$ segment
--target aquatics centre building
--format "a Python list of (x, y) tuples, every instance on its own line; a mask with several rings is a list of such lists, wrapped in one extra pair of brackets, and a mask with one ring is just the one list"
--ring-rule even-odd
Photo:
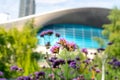
[[(99, 47), (98, 43), (93, 40), (93, 37), (98, 37), (103, 38), (102, 33), (103, 27), (102, 29), (103, 24), (108, 24), (109, 22), (108, 18), (106, 17), (108, 16), (110, 11), (109, 9), (101, 8), (77, 8), (73, 9), (68, 9), (55, 11), (41, 14), (33, 15), (26, 17), (21, 18), (17, 20), (7, 22), (7, 23), (0, 24), (1, 25), (5, 26), (5, 27), (9, 28), (14, 25), (18, 26), (16, 27), (22, 29), (22, 27), (28, 20), (33, 19), (34, 19), (34, 23), (37, 27), (41, 27), (40, 31), (37, 33), (40, 33), (41, 31), (48, 30), (54, 30), (52, 31), (60, 33), (61, 37), (62, 37), (68, 40), (68, 41), (72, 41), (76, 43), (79, 47), (84, 48), (97, 48)], [(41, 42), (42, 41), (39, 35), (37, 36), (40, 41), (40, 43), (38, 44), (42, 45)]]

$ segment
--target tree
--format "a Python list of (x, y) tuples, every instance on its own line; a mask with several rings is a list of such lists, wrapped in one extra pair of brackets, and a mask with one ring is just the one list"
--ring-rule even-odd
[(109, 56), (111, 57), (115, 57), (120, 58), (120, 10), (116, 8), (111, 11), (109, 16), (108, 17), (109, 21), (110, 19), (110, 24), (107, 24), (102, 27), (104, 27), (103, 34), (104, 35), (108, 38), (109, 42), (114, 43), (112, 45), (108, 45), (105, 52), (108, 53)]
[(40, 70), (39, 69), (37, 61), (37, 58), (36, 60), (35, 55), (38, 53), (33, 52), (33, 49), (35, 49), (37, 45), (37, 40), (36, 35), (37, 37), (37, 31), (34, 29), (33, 28), (34, 24), (33, 26), (33, 21), (31, 21), (27, 23), (26, 24), (21, 31), (16, 28), (12, 28), (8, 30), (7, 30), (3, 27), (4, 28), (0, 27), (0, 71), (3, 71), (5, 73), (5, 77), (8, 78), (13, 78), (17, 77), (17, 74), (13, 74), (13, 76), (10, 71), (10, 66), (12, 66), (16, 65), (24, 70), (24, 74), (21, 74), (25, 76), (26, 76), (33, 72), (38, 71), (36, 70)]

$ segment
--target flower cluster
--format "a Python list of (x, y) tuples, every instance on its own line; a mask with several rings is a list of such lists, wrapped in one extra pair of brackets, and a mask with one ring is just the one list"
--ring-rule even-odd
[(0, 72), (0, 76), (3, 76), (3, 72), (1, 70)]
[(82, 62), (86, 64), (86, 65), (90, 64), (91, 60), (90, 58), (87, 59)]
[(2, 77), (4, 76), (4, 73), (1, 71), (0, 70), (0, 80), (8, 80), (6, 78), (1, 78)]
[(21, 76), (16, 79), (18, 80), (33, 80), (31, 77), (27, 76)]
[(49, 63), (50, 61), (53, 68), (59, 68), (59, 66), (64, 64), (67, 63), (70, 67), (75, 69), (77, 67), (76, 63), (77, 64), (75, 60), (72, 60), (70, 59), (66, 61), (63, 59), (57, 59), (56, 57), (52, 57), (49, 59)]
[(18, 67), (19, 66), (13, 65), (15, 66), (11, 66), (10, 69), (12, 71), (23, 71), (23, 69)]
[(69, 51), (75, 51), (73, 50), (77, 49), (77, 47), (75, 43), (73, 42), (69, 42), (64, 39), (65, 38), (60, 38), (60, 39), (57, 43), (61, 45), (62, 47), (67, 49)]
[(75, 69), (76, 67), (76, 62), (74, 60), (70, 62), (69, 65), (71, 67)]
[(45, 72), (41, 71), (37, 72), (36, 71), (33, 75), (29, 76), (21, 76), (16, 79), (18, 80), (42, 80), (45, 76)]
[(48, 31), (44, 31), (40, 33), (40, 37), (45, 37), (43, 36), (47, 35), (51, 36), (53, 33), (53, 31), (51, 30), (46, 30)]
[(56, 42), (64, 47), (67, 45), (67, 41), (63, 38), (60, 38), (58, 42)]
[(49, 50), (53, 53), (59, 53), (59, 51), (60, 47), (56, 45), (54, 46)]
[(88, 54), (88, 50), (85, 48), (84, 48), (80, 51), (86, 54), (87, 55)]
[(73, 50), (77, 49), (77, 47), (75, 43), (71, 42), (67, 42), (66, 47), (67, 50), (70, 51), (75, 51)]
[(44, 44), (47, 50), (48, 49), (49, 49), (51, 45), (51, 41), (54, 41), (54, 37), (51, 35), (53, 35), (57, 38), (61, 37), (60, 36), (60, 34), (59, 33), (55, 33), (51, 30), (46, 30), (48, 31), (44, 31), (40, 33), (40, 38), (41, 36), (44, 40)]
[(65, 61), (62, 59), (58, 59), (55, 57), (50, 57), (52, 58), (48, 60), (52, 63), (51, 64), (52, 68), (57, 68), (61, 65), (65, 64)]
[(99, 48), (97, 49), (98, 53), (99, 53), (105, 50), (104, 48)]
[(111, 67), (115, 68), (113, 69), (120, 68), (120, 61), (115, 58), (114, 58), (109, 62), (107, 62), (111, 65), (113, 66)]
[(0, 78), (0, 80), (8, 80), (5, 78)]
[(35, 80), (39, 80), (39, 79), (44, 77), (45, 76), (45, 72), (41, 71), (39, 72), (35, 72)]
[[(53, 46), (50, 50), (52, 53), (59, 53), (59, 50), (61, 45), (63, 48), (66, 48), (68, 51), (73, 51), (78, 48), (77, 47), (76, 44), (72, 42), (69, 42), (65, 40), (64, 38), (60, 38), (59, 42), (57, 42), (57, 45)], [(59, 45), (58, 45), (59, 44)]]

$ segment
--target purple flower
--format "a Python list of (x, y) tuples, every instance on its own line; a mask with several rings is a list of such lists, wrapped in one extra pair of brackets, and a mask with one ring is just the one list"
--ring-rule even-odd
[(120, 67), (120, 61), (117, 61), (112, 64), (115, 66)]
[(53, 59), (55, 58), (51, 59), (48, 61), (52, 62), (52, 67), (55, 68), (59, 67), (59, 65), (61, 65), (65, 64), (65, 61), (62, 59)]
[(35, 72), (35, 75), (38, 76), (45, 76), (45, 72), (41, 71), (39, 72)]
[(24, 76), (24, 78), (23, 76), (24, 80), (33, 80), (28, 76)]
[(86, 60), (82, 62), (88, 64), (90, 63), (90, 59), (88, 59)]
[(86, 48), (84, 48), (80, 51), (86, 54), (88, 54), (88, 52)]
[(118, 61), (115, 57), (114, 59), (113, 57), (112, 62), (114, 62)]
[(48, 34), (46, 33), (48, 32), (44, 31), (40, 33), (40, 37), (44, 37), (44, 35)]
[(39, 80), (40, 77), (44, 77), (45, 76), (45, 72), (41, 71), (39, 72), (35, 72), (35, 80)]
[(100, 54), (100, 52), (106, 50), (103, 48), (98, 48), (97, 50)]
[(102, 71), (99, 69), (94, 70), (97, 72), (95, 73), (100, 73)]
[(0, 80), (8, 80), (5, 78), (0, 78)]
[(59, 35), (61, 34), (57, 33), (54, 35), (59, 38), (61, 36)]
[(53, 31), (51, 30), (47, 30), (46, 33), (47, 35), (51, 36), (53, 33)]
[(74, 80), (79, 80), (77, 78), (73, 78), (75, 79), (71, 79)]
[(68, 62), (66, 63), (71, 64), (69, 63), (74, 62), (74, 60), (70, 60), (72, 59), (66, 61)]
[(33, 80), (28, 76), (21, 76), (16, 79), (18, 80)]
[(63, 38), (60, 38), (58, 42), (56, 42), (64, 47), (67, 45), (67, 41)]
[(67, 42), (66, 47), (67, 50), (70, 51), (74, 51), (77, 47), (75, 43), (71, 42)]
[(11, 66), (10, 70), (13, 71), (17, 71), (19, 68), (16, 66)]
[(52, 65), (53, 68), (57, 68), (60, 64), (59, 60), (55, 60)]
[(78, 62), (80, 59), (80, 57), (77, 56), (76, 59)]
[(51, 62), (53, 62), (58, 58), (56, 57), (52, 57), (48, 60)]
[(39, 72), (39, 76), (45, 76), (45, 72), (41, 71)]
[(0, 72), (0, 76), (3, 76), (3, 72), (1, 70)]
[(60, 47), (56, 45), (54, 46), (49, 50), (53, 53), (59, 53), (59, 51)]
[(48, 77), (50, 78), (54, 78), (54, 74), (49, 74)]
[(74, 61), (70, 63), (69, 66), (73, 68), (76, 68), (76, 62)]
[(108, 45), (112, 45), (113, 43), (114, 42), (109, 42)]
[(59, 61), (61, 65), (66, 63), (65, 62), (63, 59), (62, 59), (57, 60)]

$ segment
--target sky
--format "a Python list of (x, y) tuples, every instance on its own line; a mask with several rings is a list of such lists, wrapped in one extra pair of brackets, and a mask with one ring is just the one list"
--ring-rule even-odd
[[(36, 14), (39, 14), (44, 12), (44, 13), (46, 12), (53, 11), (61, 9), (76, 8), (91, 7), (97, 7), (104, 8), (108, 8), (112, 9), (112, 8), (116, 7), (120, 8), (120, 0), (36, 0)], [(9, 14), (11, 20), (14, 19), (18, 18), (19, 8), (19, 6), (20, 0), (0, 0), (0, 13), (5, 13)]]

